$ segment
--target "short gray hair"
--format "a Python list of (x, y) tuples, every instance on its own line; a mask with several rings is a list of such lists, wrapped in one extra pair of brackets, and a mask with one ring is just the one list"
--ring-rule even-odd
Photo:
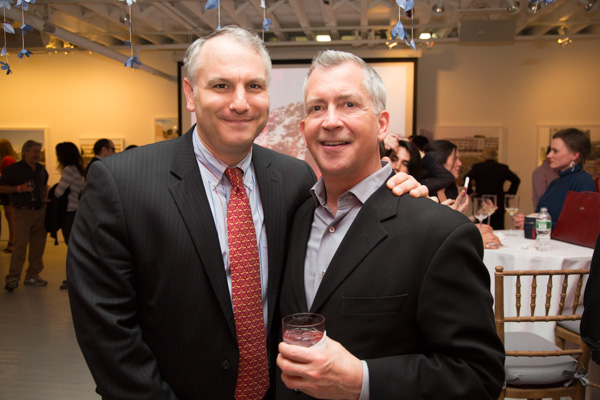
[(22, 154), (23, 154), (29, 151), (32, 147), (36, 147), (37, 146), (42, 147), (42, 143), (34, 141), (35, 140), (28, 140), (23, 144), (22, 149)]
[(271, 60), (264, 43), (257, 35), (239, 26), (232, 25), (226, 26), (194, 41), (187, 49), (183, 60), (185, 72), (185, 76), (191, 84), (195, 92), (197, 74), (201, 66), (202, 61), (199, 55), (204, 45), (208, 40), (225, 35), (232, 38), (241, 44), (249, 47), (262, 57), (267, 71), (267, 83), (270, 83), (271, 71)]
[(307, 82), (313, 71), (318, 68), (323, 69), (331, 68), (347, 62), (352, 62), (359, 66), (363, 71), (364, 76), (363, 85), (370, 97), (373, 104), (373, 111), (377, 114), (386, 109), (386, 91), (384, 83), (378, 73), (367, 63), (362, 59), (351, 53), (334, 50), (325, 50), (320, 52), (313, 58), (312, 63), (304, 82), (303, 92), (306, 95)]

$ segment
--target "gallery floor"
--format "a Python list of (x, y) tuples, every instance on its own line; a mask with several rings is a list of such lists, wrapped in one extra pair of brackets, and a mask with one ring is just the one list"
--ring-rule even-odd
[[(57, 246), (48, 240), (44, 257), (45, 269), (41, 276), (49, 282), (47, 287), (20, 286), (11, 293), (0, 288), (0, 400), (96, 400), (100, 398), (95, 392), (95, 385), (76, 342), (70, 311), (67, 291), (58, 289), (65, 276), (66, 245), (62, 242)], [(10, 255), (0, 251), (0, 278), (3, 286), (5, 276), (8, 270)], [(586, 398), (590, 400), (600, 400), (600, 389), (589, 389)], [(594, 364), (591, 372), (596, 382), (600, 382), (600, 367)], [(1, 240), (0, 250), (6, 248), (6, 240)]]

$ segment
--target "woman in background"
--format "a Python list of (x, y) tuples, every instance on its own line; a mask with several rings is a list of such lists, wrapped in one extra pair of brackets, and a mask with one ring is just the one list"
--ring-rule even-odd
[[(7, 247), (2, 251), (6, 253), (12, 253), (15, 240), (15, 232), (14, 225), (13, 208), (10, 204), (10, 200), (8, 195), (0, 195), (0, 203), (4, 210), (9, 230), (9, 235)], [(0, 139), (0, 160), (1, 164), (0, 169), (0, 175), (7, 166), (13, 164), (15, 161), (15, 153), (11, 142), (6, 139)]]
[[(54, 192), (54, 197), (61, 197), (68, 188), (70, 189), (68, 200), (67, 211), (61, 226), (61, 230), (66, 244), (68, 245), (71, 230), (79, 204), (79, 200), (84, 180), (83, 177), (83, 161), (77, 146), (71, 142), (63, 142), (56, 145), (56, 153), (60, 172), (61, 170), (61, 178)], [(67, 290), (68, 286), (66, 279), (60, 288)]]
[[(445, 140), (435, 140), (428, 143), (425, 147), (425, 156), (423, 162), (429, 161), (428, 162), (435, 165), (442, 166), (453, 175), (454, 179), (458, 179), (462, 163), (459, 157), (459, 153), (456, 145), (449, 141)], [(454, 180), (450, 184), (434, 193), (430, 193), (430, 195), (436, 195), (442, 203), (448, 199), (456, 199), (459, 193), (458, 188)]]
[[(573, 128), (568, 128), (554, 134), (551, 144), (551, 149), (547, 156), (548, 161), (551, 167), (558, 170), (558, 179), (552, 181), (539, 200), (536, 211), (537, 213), (543, 207), (547, 208), (552, 220), (552, 227), (556, 224), (566, 198), (568, 191), (580, 192), (585, 191), (595, 191), (596, 189), (593, 178), (583, 170), (583, 164), (591, 152), (591, 143), (589, 138), (580, 130)], [(525, 214), (518, 214), (513, 217), (515, 226), (519, 229), (523, 229)]]

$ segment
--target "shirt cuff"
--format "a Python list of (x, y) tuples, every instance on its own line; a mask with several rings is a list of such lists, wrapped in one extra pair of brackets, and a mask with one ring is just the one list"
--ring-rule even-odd
[(367, 361), (361, 360), (363, 371), (362, 384), (361, 393), (359, 399), (360, 400), (370, 400), (369, 379), (368, 366), (366, 362)]

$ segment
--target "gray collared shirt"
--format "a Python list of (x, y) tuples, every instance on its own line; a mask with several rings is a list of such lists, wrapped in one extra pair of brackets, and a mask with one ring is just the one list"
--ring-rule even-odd
[[(311, 193), (317, 205), (314, 213), (304, 266), (304, 281), (307, 306), (310, 309), (322, 280), (326, 273), (330, 263), (340, 244), (366, 201), (377, 189), (383, 185), (392, 171), (391, 164), (382, 162), (383, 167), (363, 180), (339, 197), (337, 203), (337, 212), (335, 216), (327, 205), (326, 190), (322, 178), (311, 188)], [(368, 368), (366, 362), (362, 360), (363, 372), (363, 379), (360, 400), (369, 400), (369, 385)]]

